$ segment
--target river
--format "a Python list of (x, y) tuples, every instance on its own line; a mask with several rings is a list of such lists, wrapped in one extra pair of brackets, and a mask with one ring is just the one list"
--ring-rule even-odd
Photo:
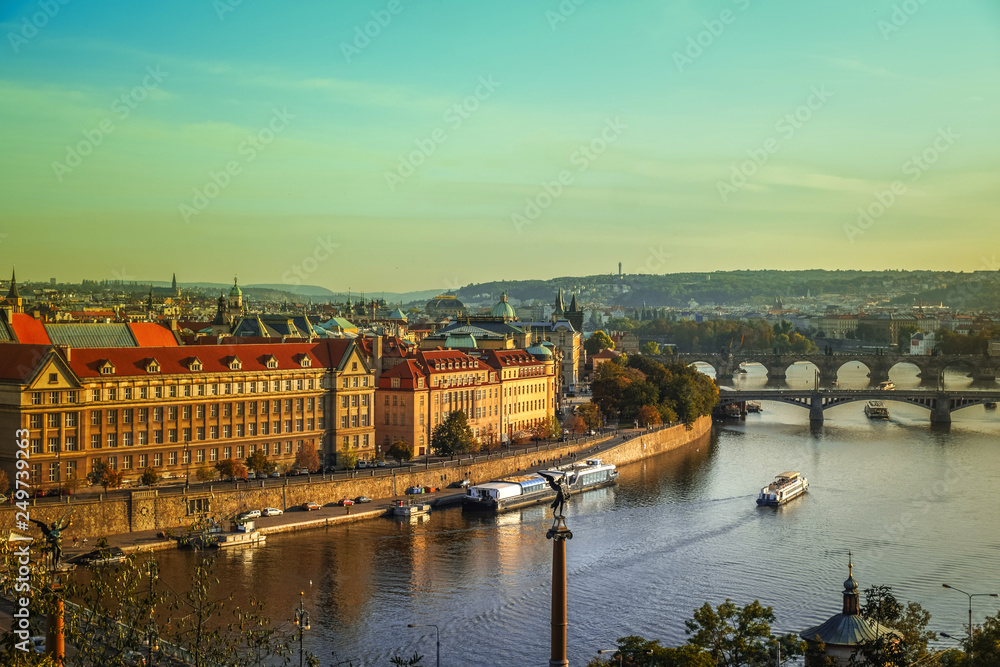
[[(775, 608), (777, 632), (796, 632), (839, 612), (849, 549), (854, 553), (855, 575), (862, 587), (887, 583), (901, 599), (917, 601), (932, 613), (931, 629), (962, 636), (968, 598), (940, 586), (943, 582), (971, 592), (1000, 592), (1000, 440), (1000, 413), (975, 406), (956, 413), (950, 429), (931, 428), (925, 408), (891, 401), (889, 422), (868, 422), (860, 402), (831, 408), (822, 427), (810, 428), (807, 409), (767, 401), (763, 413), (714, 429), (712, 435), (685, 449), (624, 467), (617, 487), (588, 492), (570, 501), (565, 515), (574, 537), (569, 543), (569, 664), (580, 667), (623, 635), (636, 634), (673, 646), (685, 641), (684, 620), (705, 601), (716, 605), (729, 597), (742, 605), (756, 599)], [(434, 665), (434, 628), (407, 628), (408, 623), (440, 626), (442, 666), (546, 665), (548, 660), (551, 544), (544, 536), (552, 517), (547, 507), (536, 507), (491, 518), (468, 518), (458, 509), (440, 510), (418, 523), (381, 519), (347, 526), (270, 537), (267, 547), (222, 553), (216, 574), (243, 601), (249, 594), (266, 600), (276, 624), (287, 624), (302, 592), (313, 623), (304, 644), (327, 665), (351, 659), (355, 667), (388, 664), (391, 656), (422, 652), (425, 665)], [(788, 469), (801, 471), (811, 481), (808, 494), (779, 509), (756, 508), (754, 500), (761, 485)], [(172, 587), (182, 587), (197, 553), (161, 553), (162, 576)], [(841, 370), (841, 387), (862, 387), (868, 382), (863, 367), (853, 365)], [(796, 366), (788, 371), (787, 386), (813, 383), (812, 367)], [(763, 368), (753, 367), (735, 380), (738, 387), (764, 385)], [(996, 613), (1000, 606), (994, 598), (975, 598), (975, 617)], [(901, 367), (891, 378), (902, 388), (920, 385), (913, 372)], [(964, 375), (947, 374), (946, 386), (958, 388), (971, 383)]]

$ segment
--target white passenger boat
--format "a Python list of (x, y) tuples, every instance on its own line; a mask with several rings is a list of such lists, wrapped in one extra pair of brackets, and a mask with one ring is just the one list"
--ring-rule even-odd
[(266, 539), (267, 535), (261, 532), (256, 528), (253, 520), (242, 520), (236, 522), (233, 531), (219, 534), (214, 544), (208, 545), (220, 548), (226, 548), (240, 546), (256, 546), (263, 545)]
[[(527, 474), (493, 481), (469, 487), (463, 499), (463, 510), (501, 512), (552, 500), (557, 494), (540, 474)], [(614, 464), (605, 464), (599, 459), (589, 459), (584, 463), (579, 463), (550, 470), (541, 471), (558, 479), (562, 478), (567, 496), (586, 490), (615, 484), (619, 475)]]
[(804, 493), (808, 486), (808, 480), (795, 471), (789, 471), (777, 475), (774, 482), (761, 489), (757, 502), (757, 506), (778, 506)]
[(886, 420), (890, 418), (888, 410), (884, 403), (882, 401), (872, 400), (867, 402), (865, 409), (866, 416), (870, 419), (877, 419)]

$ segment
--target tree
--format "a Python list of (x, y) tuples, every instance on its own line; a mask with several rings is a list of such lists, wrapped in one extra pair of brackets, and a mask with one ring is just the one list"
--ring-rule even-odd
[(64, 488), (68, 489), (71, 493), (75, 493), (82, 485), (82, 479), (81, 481), (75, 472), (70, 474), (64, 484)]
[(649, 341), (640, 346), (640, 354), (645, 355), (657, 355), (661, 354), (659, 344), (655, 341)]
[(600, 428), (602, 424), (602, 416), (601, 411), (595, 403), (592, 402), (578, 406), (577, 413), (584, 422), (587, 428), (594, 429)]
[(97, 459), (93, 464), (92, 470), (87, 477), (91, 484), (98, 484), (103, 486), (106, 493), (109, 489), (120, 487), (123, 479), (123, 473), (114, 469), (105, 461), (101, 459)]
[(576, 434), (582, 433), (587, 430), (587, 425), (579, 414), (572, 414), (567, 419), (563, 427), (565, 431)]
[(206, 482), (215, 479), (218, 471), (216, 469), (206, 465), (199, 468), (196, 472), (196, 476), (199, 481)]
[(529, 427), (529, 431), (533, 440), (539, 441), (551, 437), (552, 429), (551, 424), (547, 419), (537, 421)]
[(160, 481), (160, 477), (152, 467), (146, 467), (144, 470), (140, 478), (140, 484), (142, 485), (151, 487), (156, 485)]
[[(986, 617), (982, 625), (974, 629), (971, 650), (971, 657), (967, 654), (963, 663), (963, 667), (994, 667), (1000, 664), (1000, 611), (996, 615)], [(970, 650), (967, 645), (966, 650)]]
[(386, 452), (386, 455), (396, 460), (399, 465), (404, 461), (411, 461), (414, 455), (414, 449), (413, 445), (404, 440), (398, 440), (392, 443)]
[(441, 424), (435, 427), (432, 433), (431, 446), (439, 455), (450, 455), (472, 451), (475, 444), (475, 440), (472, 430), (469, 426), (465, 411), (458, 410), (450, 413)]
[(216, 463), (215, 468), (223, 479), (240, 479), (245, 480), (248, 478), (247, 467), (242, 463), (231, 458), (227, 458)]
[(655, 407), (651, 405), (643, 405), (638, 411), (637, 419), (638, 419), (640, 426), (653, 426), (661, 424), (661, 416), (659, 410)]
[(259, 476), (269, 476), (277, 468), (277, 464), (274, 460), (270, 459), (262, 449), (256, 449), (246, 461), (246, 467)]
[(877, 585), (864, 590), (865, 601), (859, 610), (863, 617), (895, 632), (885, 632), (873, 640), (860, 642), (851, 659), (851, 665), (906, 666), (925, 659), (929, 656), (928, 643), (937, 640), (937, 635), (927, 629), (931, 616), (917, 603), (911, 602), (905, 605), (896, 599), (890, 586)]
[(303, 446), (296, 454), (295, 462), (301, 468), (306, 468), (313, 472), (318, 472), (321, 466), (318, 453), (313, 442), (307, 441)]
[(603, 331), (600, 330), (593, 333), (584, 343), (584, 348), (588, 355), (594, 355), (605, 349), (614, 349), (615, 345), (609, 336)]
[(773, 664), (779, 641), (784, 655), (790, 657), (801, 656), (806, 646), (793, 635), (786, 635), (779, 639), (771, 638), (771, 624), (775, 619), (772, 608), (763, 606), (756, 600), (744, 607), (739, 606), (728, 599), (714, 610), (708, 602), (694, 612), (693, 618), (685, 621), (690, 644), (709, 653), (718, 667), (755, 667)]

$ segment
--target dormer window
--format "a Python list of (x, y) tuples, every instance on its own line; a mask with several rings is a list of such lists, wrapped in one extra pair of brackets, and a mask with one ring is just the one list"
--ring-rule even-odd
[(400, 379), (398, 378), (391, 378), (391, 387), (394, 388), (399, 388), (400, 386)]
[(279, 366), (276, 358), (271, 355), (267, 355), (265, 364), (268, 369), (275, 369)]
[(230, 370), (242, 370), (242, 362), (238, 357), (234, 357), (229, 360), (228, 366)]
[(311, 367), (311, 358), (306, 355), (302, 355), (300, 362), (300, 367), (307, 368)]
[(419, 389), (423, 389), (424, 387), (424, 379), (422, 378), (418, 378), (418, 387)]
[(189, 371), (195, 372), (199, 372), (203, 370), (203, 365), (201, 361), (196, 357), (190, 359), (188, 365)]
[(115, 375), (115, 366), (108, 360), (104, 360), (102, 364), (99, 367), (99, 371), (101, 375)]
[(160, 366), (157, 360), (155, 359), (148, 359), (144, 370), (148, 373), (160, 373)]

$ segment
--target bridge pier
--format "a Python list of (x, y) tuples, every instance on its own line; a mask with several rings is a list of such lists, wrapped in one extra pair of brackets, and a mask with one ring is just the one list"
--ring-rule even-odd
[(951, 400), (946, 396), (939, 396), (934, 399), (934, 404), (931, 410), (930, 420), (932, 424), (951, 424)]
[(985, 381), (995, 381), (997, 373), (995, 368), (989, 367), (984, 367), (980, 366), (973, 369), (972, 375), (974, 380)]
[(810, 422), (814, 424), (820, 424), (824, 421), (823, 398), (820, 394), (815, 393), (811, 396), (810, 403)]

